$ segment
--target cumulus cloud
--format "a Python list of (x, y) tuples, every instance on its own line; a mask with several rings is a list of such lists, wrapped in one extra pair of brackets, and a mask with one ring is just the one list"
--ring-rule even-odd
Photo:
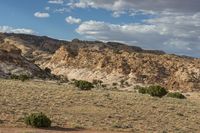
[[(82, 35), (84, 35), (90, 38), (94, 37), (93, 38), (95, 39), (107, 41), (112, 40), (120, 41), (129, 42), (129, 41), (140, 42), (140, 39), (143, 40), (143, 38), (138, 38), (141, 34), (146, 35), (149, 37), (153, 38), (153, 35), (152, 33), (157, 34), (158, 34), (157, 30), (155, 28), (157, 27), (154, 25), (148, 25), (132, 24), (128, 24), (120, 25), (103, 22), (90, 20), (90, 21), (83, 22), (76, 30), (76, 32)], [(155, 39), (156, 37), (156, 36), (154, 37)]]
[(20, 28), (15, 28), (8, 26), (0, 26), (0, 32), (7, 33), (19, 33), (30, 34), (34, 34), (35, 33), (32, 29)]
[(157, 1), (153, 0), (77, 0), (79, 1), (72, 0), (70, 3), (71, 6), (74, 7), (84, 8), (88, 7), (95, 8), (102, 8), (104, 9), (116, 11), (125, 10), (139, 9), (146, 10), (163, 11), (163, 9), (169, 10), (171, 11), (190, 12), (195, 12), (199, 11), (200, 3), (200, 1), (198, 0), (155, 0)]
[(63, 4), (64, 2), (64, 0), (49, 0), (48, 3), (53, 4)]
[(139, 15), (148, 16), (139, 23), (134, 23), (114, 24), (106, 22), (93, 20), (82, 22), (77, 20), (73, 22), (73, 18), (68, 18), (67, 22), (72, 24), (76, 23), (80, 23), (79, 27), (75, 31), (83, 36), (83, 37), (101, 40), (104, 41), (114, 41), (125, 42), (129, 44), (137, 45), (149, 49), (156, 49), (165, 50), (166, 52), (184, 54), (195, 56), (200, 56), (200, 4), (200, 0), (135, 0), (70, 0), (67, 4), (69, 10), (76, 8), (86, 8), (103, 9), (111, 12), (113, 17), (119, 17), (123, 15), (126, 15), (130, 17), (136, 17)]
[(72, 24), (77, 24), (81, 23), (81, 19), (72, 17), (73, 16), (68, 16), (70, 17), (66, 17), (66, 19), (65, 19), (67, 23)]
[(49, 13), (43, 12), (38, 12), (34, 13), (34, 16), (40, 18), (46, 18), (50, 17)]
[(106, 41), (112, 41), (112, 40), (116, 41), (125, 42), (129, 44), (136, 45), (140, 46), (147, 49), (157, 49), (164, 50), (168, 52), (175, 53), (191, 55), (196, 56), (200, 56), (199, 52), (200, 50), (200, 13), (196, 13), (192, 15), (176, 14), (171, 14), (164, 12), (161, 16), (151, 19), (147, 20), (142, 24), (137, 24), (133, 23), (120, 25), (97, 21), (87, 21), (82, 23), (76, 30), (76, 32), (88, 38)]
[(121, 16), (122, 15), (127, 13), (124, 11), (114, 11), (112, 15), (112, 16), (116, 18)]

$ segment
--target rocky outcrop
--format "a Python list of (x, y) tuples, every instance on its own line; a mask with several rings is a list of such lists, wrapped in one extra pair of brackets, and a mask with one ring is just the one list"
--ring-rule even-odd
[[(15, 65), (19, 66), (24, 63), (18, 61), (24, 61), (30, 63), (25, 63), (27, 67), (21, 67), (31, 73), (38, 72), (40, 68), (44, 69), (46, 67), (50, 68), (54, 74), (67, 76), (69, 78), (82, 79), (91, 81), (94, 79), (98, 79), (102, 80), (106, 83), (111, 84), (115, 82), (126, 81), (133, 85), (138, 84), (148, 85), (151, 84), (158, 84), (173, 90), (194, 91), (200, 91), (200, 59), (190, 57), (173, 55), (166, 54), (165, 52), (156, 50), (145, 50), (139, 47), (126, 45), (121, 43), (113, 42), (109, 42), (105, 43), (100, 41), (83, 41), (75, 39), (70, 42), (57, 40), (46, 37), (42, 37), (30, 35), (18, 34), (0, 34), (0, 45), (4, 50), (1, 58), (10, 58), (8, 61), (4, 60), (8, 64), (11, 62), (15, 62), (15, 57), (18, 57)], [(18, 49), (12, 48), (11, 52), (6, 47), (13, 47), (14, 46)], [(5, 74), (1, 66), (0, 75)], [(34, 63), (38, 65), (39, 67), (30, 65)], [(3, 56), (7, 54), (9, 56)], [(9, 67), (4, 68), (8, 69)]]
[(136, 52), (132, 52), (124, 50), (117, 52), (108, 48), (102, 50), (96, 50), (85, 48), (71, 49), (70, 46), (62, 46), (54, 55), (50, 61), (47, 66), (52, 69), (55, 74), (68, 76), (70, 78), (83, 79), (87, 80), (100, 79), (106, 82), (110, 83), (114, 82), (118, 82), (123, 79), (129, 82), (129, 84), (135, 84), (139, 83), (148, 85), (151, 84), (159, 84), (173, 90), (183, 90), (185, 91), (200, 90), (200, 60), (192, 58), (185, 58), (173, 55), (163, 54), (157, 54)]
[(21, 56), (21, 50), (16, 47), (13, 45), (5, 45), (0, 47), (0, 77), (7, 77), (11, 75), (27, 75), (35, 77), (42, 77), (44, 78), (49, 76), (41, 69), (36, 65), (28, 61), (25, 57)]

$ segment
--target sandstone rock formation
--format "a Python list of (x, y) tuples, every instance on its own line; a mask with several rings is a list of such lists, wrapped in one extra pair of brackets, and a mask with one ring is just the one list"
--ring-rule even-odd
[(42, 77), (44, 78), (49, 76), (41, 69), (36, 65), (28, 61), (25, 57), (21, 56), (21, 50), (16, 47), (13, 45), (0, 45), (0, 77), (7, 77), (13, 75), (26, 75), (36, 77)]
[[(128, 83), (133, 85), (138, 84), (142, 84), (146, 85), (153, 84), (158, 84), (166, 87), (169, 89), (176, 90), (191, 91), (196, 90), (196, 91), (200, 90), (200, 59), (182, 56), (166, 54), (162, 51), (152, 50), (144, 50), (140, 47), (130, 46), (119, 43), (114, 42), (110, 42), (106, 43), (98, 41), (81, 41), (77, 39), (72, 40), (72, 42), (55, 40), (47, 37), (41, 37), (29, 35), (17, 34), (0, 34), (0, 44), (6, 48), (5, 44), (6, 45), (13, 45), (19, 49), (21, 49), (22, 55), (26, 58), (20, 57), (38, 65), (43, 69), (46, 67), (50, 68), (54, 74), (67, 76), (68, 78), (75, 79), (82, 79), (91, 81), (94, 79), (98, 79), (102, 80), (106, 83), (111, 84), (115, 82), (119, 82), (122, 80), (127, 81)], [(18, 51), (14, 51), (17, 53)], [(0, 74), (2, 73), (0, 70)]]
[(200, 90), (200, 60), (198, 59), (183, 58), (178, 56), (165, 54), (157, 55), (159, 54), (146, 53), (128, 52), (124, 50), (116, 52), (107, 48), (100, 50), (90, 50), (87, 48), (81, 48), (73, 50), (68, 46), (63, 46), (56, 52), (50, 61), (47, 66), (52, 69), (55, 74), (61, 74), (66, 75), (70, 78), (75, 78), (88, 80), (99, 79), (109, 83), (115, 82), (119, 82), (121, 80), (126, 80), (131, 84), (135, 84), (139, 83), (144, 84), (159, 84), (164, 86), (170, 89), (177, 90), (177, 89), (184, 90)]

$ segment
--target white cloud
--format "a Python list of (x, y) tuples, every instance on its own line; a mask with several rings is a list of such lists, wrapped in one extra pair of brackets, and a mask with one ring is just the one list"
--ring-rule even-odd
[[(82, 23), (76, 30), (79, 34), (87, 36), (91, 38), (92, 37), (96, 39), (107, 41), (111, 40), (124, 41), (136, 41), (138, 42), (136, 38), (137, 38), (139, 34), (145, 34), (150, 36), (153, 33), (158, 34), (157, 30), (155, 25), (149, 25), (131, 24), (126, 24), (122, 25), (112, 24), (104, 22), (96, 21), (90, 20), (92, 21), (87, 21)], [(153, 37), (152, 35), (151, 37)]]
[(168, 52), (198, 56), (200, 56), (200, 37), (199, 39), (200, 33), (200, 13), (196, 13), (191, 15), (187, 15), (178, 13), (163, 12), (161, 15), (156, 18), (145, 20), (143, 24), (139, 24), (133, 23), (120, 25), (118, 24), (113, 24), (104, 22), (94, 21), (87, 21), (82, 23), (76, 30), (76, 32), (86, 37), (87, 38), (100, 40), (105, 41), (110, 41), (114, 40), (116, 41), (125, 42), (129, 44), (136, 45), (149, 49), (155, 49), (164, 50)]
[(166, 11), (184, 13), (193, 13), (200, 12), (200, 1), (198, 0), (152, 0), (72, 0), (67, 4), (72, 8), (93, 8), (97, 9), (100, 8), (108, 10), (113, 12), (112, 15), (114, 17), (118, 17), (123, 14), (129, 13), (130, 16), (133, 16), (137, 14), (137, 13), (149, 15), (151, 14), (155, 15), (156, 14), (160, 14), (160, 12)]
[(64, 0), (49, 0), (48, 3), (53, 4), (63, 4), (64, 2)]
[(195, 12), (199, 11), (200, 3), (200, 1), (198, 0), (155, 0), (157, 1), (153, 0), (76, 0), (70, 2), (70, 5), (73, 7), (85, 8), (88, 7), (97, 8), (101, 8), (114, 11), (130, 10), (134, 9), (138, 10), (147, 10), (162, 11), (166, 9), (171, 11), (190, 12)]
[(0, 32), (7, 33), (19, 33), (30, 34), (34, 34), (35, 33), (32, 29), (20, 28), (15, 28), (8, 26), (0, 26)]
[[(200, 33), (200, 13), (196, 13), (191, 15), (172, 13), (168, 13), (164, 12), (157, 18), (146, 20), (144, 21), (147, 22), (149, 24), (153, 24), (161, 28), (162, 30), (159, 32), (162, 34), (166, 34), (171, 35), (177, 37), (182, 37), (186, 38), (193, 37), (197, 37)], [(171, 15), (168, 15), (169, 14)]]
[[(115, 24), (104, 22), (96, 21), (76, 22), (70, 22), (68, 19), (68, 23), (81, 23), (76, 30), (76, 32), (87, 38), (91, 38), (100, 40), (105, 41), (113, 41), (126, 42), (130, 44), (138, 45), (143, 47), (143, 48), (164, 50), (168, 52), (179, 53), (191, 55), (196, 55), (200, 56), (200, 4), (200, 0), (69, 0), (67, 6), (70, 10), (77, 8), (86, 8), (103, 9), (111, 12), (113, 17), (119, 17), (125, 14), (130, 17), (134, 17), (138, 20), (143, 21), (137, 24), (133, 22), (126, 24)], [(143, 20), (136, 18), (142, 15), (145, 16)]]
[(50, 17), (49, 13), (41, 12), (38, 12), (34, 13), (34, 16), (40, 18), (46, 18)]
[(72, 1), (68, 3), (69, 4), (66, 4), (72, 8), (84, 8), (88, 7), (87, 3), (85, 2), (76, 2)]
[(72, 24), (77, 24), (81, 23), (81, 19), (72, 17), (73, 16), (70, 16), (65, 19), (67, 23)]
[(71, 11), (70, 8), (64, 7), (56, 9), (53, 11), (56, 13), (61, 13), (70, 12)]
[(124, 11), (114, 11), (112, 15), (112, 16), (116, 18), (121, 16), (122, 15), (127, 13)]

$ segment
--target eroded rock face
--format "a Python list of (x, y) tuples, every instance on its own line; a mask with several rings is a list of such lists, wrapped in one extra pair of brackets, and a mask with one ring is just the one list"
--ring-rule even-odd
[[(185, 58), (177, 56), (164, 54), (158, 55), (159, 54), (142, 53), (122, 51), (118, 53), (106, 48), (102, 50), (90, 50), (87, 48), (79, 48), (74, 51), (67, 46), (63, 46), (56, 52), (50, 61), (47, 66), (52, 69), (55, 74), (60, 74), (68, 76), (70, 78), (80, 78), (85, 80), (100, 79), (106, 82), (117, 82), (123, 79), (127, 80), (130, 83), (155, 84), (159, 84), (164, 86), (170, 89), (176, 90), (180, 89), (185, 91), (200, 90), (200, 59), (193, 59)], [(79, 54), (71, 54), (75, 52)]]
[(16, 47), (13, 45), (7, 45), (0, 47), (0, 77), (7, 77), (11, 75), (23, 75), (21, 74), (37, 77), (43, 77), (47, 76), (41, 68), (36, 65), (28, 61), (25, 57), (21, 56), (21, 50)]
[[(187, 91), (200, 90), (200, 59), (191, 58), (173, 55), (166, 54), (162, 51), (152, 50), (143, 50), (142, 48), (134, 46), (128, 46), (120, 43), (112, 42), (105, 43), (98, 41), (82, 41), (75, 38), (72, 42), (55, 40), (47, 37), (40, 37), (31, 35), (17, 34), (0, 34), (0, 45), (4, 50), (5, 56), (2, 53), (0, 58), (9, 58), (6, 67), (9, 62), (15, 62), (17, 66), (24, 62), (30, 62), (22, 67), (32, 73), (32, 69), (40, 71), (30, 64), (36, 64), (43, 69), (46, 67), (50, 68), (54, 74), (67, 76), (72, 79), (82, 79), (91, 81), (94, 79), (98, 79), (102, 80), (106, 83), (120, 82), (122, 80), (128, 81), (131, 84), (143, 84), (147, 85), (152, 84), (160, 84), (170, 89)], [(4, 71), (0, 70), (0, 75), (3, 75)], [(9, 47), (13, 47), (10, 52)], [(20, 59), (15, 59), (15, 57), (20, 57)], [(7, 53), (5, 53), (5, 49), (7, 49)], [(4, 68), (4, 66), (0, 68)]]

